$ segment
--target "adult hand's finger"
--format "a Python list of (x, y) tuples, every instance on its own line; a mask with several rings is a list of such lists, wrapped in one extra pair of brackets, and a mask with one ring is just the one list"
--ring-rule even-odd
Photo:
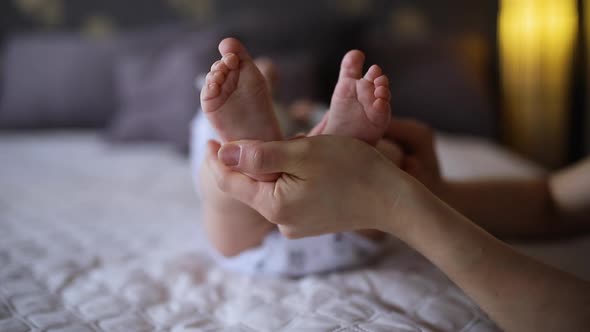
[(226, 166), (235, 171), (251, 174), (259, 174), (286, 173), (296, 175), (301, 172), (302, 162), (306, 157), (310, 149), (310, 144), (306, 139), (270, 142), (248, 141), (238, 141), (225, 144), (221, 147), (218, 153), (219, 160)]
[(233, 171), (222, 163), (217, 157), (221, 147), (218, 143), (213, 142), (209, 142), (207, 148), (208, 150), (206, 160), (215, 180), (217, 185), (220, 190), (229, 194), (233, 197), (250, 206), (255, 206), (256, 202), (260, 202), (263, 196), (272, 191), (275, 182), (259, 182), (241, 173)]
[(429, 188), (432, 192), (438, 192), (442, 184), (439, 162), (435, 149), (433, 132), (431, 128), (426, 125), (416, 121), (400, 119), (393, 119), (385, 137), (400, 144), (404, 151), (404, 159), (402, 165), (402, 169), (419, 180)]
[(326, 112), (319, 123), (309, 132), (308, 136), (316, 136), (321, 135), (325, 128), (327, 124), (328, 119), (328, 115), (329, 111), (327, 112)]
[(431, 128), (419, 122), (412, 120), (393, 118), (390, 123), (390, 126), (386, 132), (385, 137), (400, 143), (405, 149), (409, 149), (412, 152), (422, 152), (425, 150), (429, 150), (433, 148), (433, 133)]
[(391, 161), (398, 167), (402, 167), (403, 157), (404, 159), (404, 154), (402, 148), (392, 140), (383, 139), (378, 142), (376, 147), (379, 152), (386, 157)]

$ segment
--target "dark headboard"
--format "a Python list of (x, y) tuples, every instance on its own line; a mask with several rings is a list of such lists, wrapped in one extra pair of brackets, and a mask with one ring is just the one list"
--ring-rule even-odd
[(6, 0), (0, 2), (0, 32), (3, 36), (11, 32), (26, 30), (65, 30), (122, 29), (181, 20), (195, 21), (200, 23), (211, 22), (229, 15), (247, 10), (270, 11), (280, 14), (294, 11), (309, 12), (323, 12), (329, 15), (371, 16), (381, 20), (390, 18), (392, 12), (402, 8), (416, 8), (425, 16), (437, 33), (452, 34), (468, 31), (476, 31), (489, 36), (494, 35), (497, 6), (497, 0), (485, 0), (478, 1), (462, 0), (317, 0), (312, 2), (284, 0), (153, 0), (42, 0), (35, 1), (18, 0)]

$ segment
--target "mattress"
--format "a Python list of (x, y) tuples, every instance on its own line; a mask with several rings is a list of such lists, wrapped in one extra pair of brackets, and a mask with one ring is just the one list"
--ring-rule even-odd
[[(114, 146), (104, 143), (95, 132), (54, 132), (50, 133), (0, 134), (0, 331), (15, 332), (30, 331), (333, 331), (377, 332), (382, 331), (499, 331), (478, 307), (438, 270), (425, 259), (401, 243), (396, 243), (382, 260), (366, 268), (298, 279), (279, 279), (243, 276), (225, 271), (216, 266), (207, 253), (207, 245), (199, 224), (199, 203), (192, 189), (188, 162), (164, 146), (149, 144)], [(514, 174), (532, 174), (540, 170), (523, 162), (495, 155), (496, 159)], [(454, 153), (466, 153), (461, 141), (447, 140), (450, 159), (442, 162), (445, 170), (453, 169)], [(474, 171), (465, 170), (466, 176), (474, 176)], [(460, 172), (448, 176), (462, 177)], [(494, 159), (490, 151), (485, 157)]]

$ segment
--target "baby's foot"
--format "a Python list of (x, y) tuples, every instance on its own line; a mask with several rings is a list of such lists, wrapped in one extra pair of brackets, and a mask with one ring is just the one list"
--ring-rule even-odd
[(322, 134), (328, 134), (355, 137), (374, 145), (382, 138), (389, 125), (391, 117), (389, 82), (379, 66), (375, 65), (371, 66), (363, 78), (362, 71), (364, 60), (364, 54), (356, 49), (347, 53), (343, 58), (338, 82), (333, 93), (330, 108), (318, 131)]
[(223, 141), (229, 141), (245, 139), (250, 139), (266, 141), (278, 140), (283, 139), (273, 109), (271, 97), (267, 81), (255, 64), (245, 48), (238, 40), (231, 38), (226, 38), (218, 45), (222, 58), (213, 64), (206, 78), (206, 82), (201, 92), (201, 105), (204, 113)]

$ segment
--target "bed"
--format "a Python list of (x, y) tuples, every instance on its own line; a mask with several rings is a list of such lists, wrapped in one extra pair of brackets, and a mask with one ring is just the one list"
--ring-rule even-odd
[[(481, 332), (499, 330), (480, 309), (441, 273), (420, 255), (398, 242), (379, 263), (361, 269), (299, 279), (281, 279), (248, 277), (220, 270), (206, 254), (206, 243), (199, 226), (199, 203), (192, 189), (188, 162), (166, 146), (154, 144), (113, 146), (104, 142), (96, 132), (86, 131), (0, 133), (0, 331), (80, 331), (335, 331), (377, 332), (384, 331)], [(439, 145), (444, 173), (455, 178), (504, 175), (529, 176), (543, 171), (487, 142), (470, 138), (442, 136)], [(581, 253), (590, 249), (590, 239), (583, 238), (557, 243), (538, 245), (518, 245), (521, 250), (590, 280), (589, 266)]]

